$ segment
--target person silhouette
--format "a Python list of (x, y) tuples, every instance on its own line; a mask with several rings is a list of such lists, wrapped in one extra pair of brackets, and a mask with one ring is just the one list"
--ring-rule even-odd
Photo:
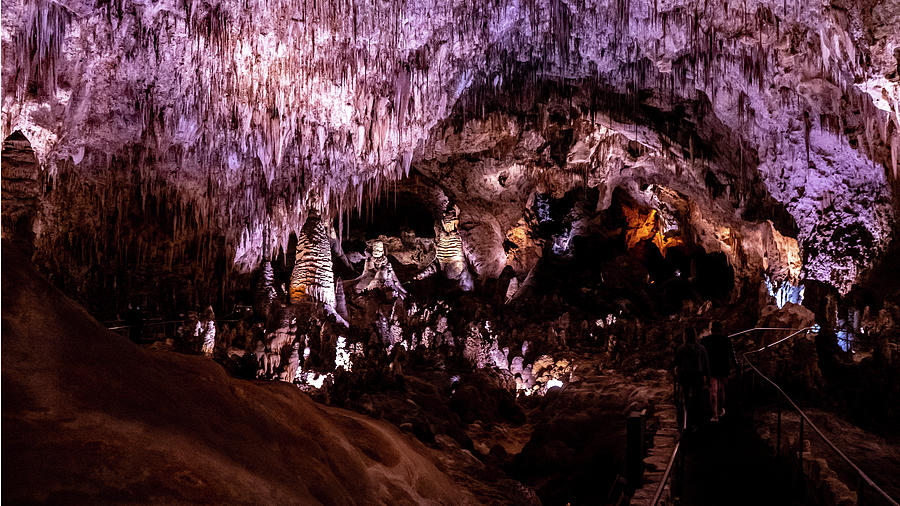
[(684, 426), (694, 430), (698, 429), (702, 406), (701, 401), (703, 388), (708, 384), (709, 374), (709, 364), (707, 352), (697, 341), (696, 329), (687, 326), (684, 330), (684, 343), (677, 349), (675, 359), (675, 375), (683, 393), (683, 398), (685, 418)]

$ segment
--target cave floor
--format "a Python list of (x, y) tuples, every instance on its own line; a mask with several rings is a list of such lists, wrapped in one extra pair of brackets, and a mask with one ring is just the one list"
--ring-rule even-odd
[[(876, 434), (861, 428), (845, 420), (833, 412), (812, 408), (805, 408), (808, 415), (820, 430), (855, 463), (892, 497), (900, 497), (900, 482), (897, 478), (900, 474), (900, 443), (897, 439)], [(807, 435), (807, 439), (812, 458), (822, 458), (837, 474), (840, 479), (855, 494), (860, 480), (855, 472), (818, 437)], [(755, 421), (757, 429), (772, 439), (777, 429), (777, 413), (774, 409), (758, 414)], [(782, 431), (786, 438), (795, 438), (799, 429), (799, 420), (797, 414), (790, 412), (783, 412)], [(871, 490), (869, 500), (878, 505), (875, 492)]]
[(254, 382), (231, 378), (219, 364), (199, 356), (145, 350), (108, 330), (34, 271), (28, 259), (3, 241), (2, 265), (2, 417), (3, 429), (2, 504), (354, 504), (364, 497), (371, 504), (474, 503), (469, 491), (440, 470), (429, 449), (388, 423), (343, 409), (317, 404), (297, 388), (282, 382)]
[(696, 433), (686, 433), (682, 440), (682, 450), (684, 454), (684, 469), (682, 495), (682, 504), (701, 506), (740, 505), (798, 505), (805, 504), (800, 488), (793, 483), (791, 470), (786, 466), (775, 462), (769, 457), (764, 443), (758, 439), (749, 420), (725, 417), (719, 423), (709, 424)]
[[(646, 369), (631, 373), (614, 368), (607, 355), (585, 347), (564, 352), (557, 357), (571, 361), (576, 367), (572, 380), (562, 389), (554, 389), (542, 397), (520, 397), (519, 402), (526, 414), (527, 421), (521, 424), (476, 422), (469, 425), (465, 433), (473, 440), (475, 452), (484, 456), (495, 452), (494, 448), (502, 447), (509, 460), (502, 467), (535, 492), (542, 504), (615, 504), (624, 491), (618, 478), (624, 474), (627, 417), (630, 412), (648, 410), (649, 419), (655, 419), (655, 412), (662, 405), (671, 402), (671, 377), (666, 370)], [(657, 421), (648, 420), (648, 425), (657, 426)]]

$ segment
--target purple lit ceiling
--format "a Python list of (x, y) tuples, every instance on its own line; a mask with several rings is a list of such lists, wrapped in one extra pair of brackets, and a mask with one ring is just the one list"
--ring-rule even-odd
[[(530, 1), (243, 1), (11, 0), (3, 5), (3, 136), (20, 129), (30, 141), (44, 170), (53, 175), (65, 173), (93, 184), (94, 205), (114, 204), (116, 182), (125, 173), (135, 174), (151, 195), (164, 196), (180, 210), (172, 228), (201, 225), (224, 234), (230, 259), (246, 270), (285, 244), (311, 205), (333, 215), (368, 204), (383, 188), (408, 174), (412, 166), (460, 191), (508, 194), (533, 188), (461, 188), (464, 178), (522, 170), (534, 177), (534, 157), (503, 155), (467, 174), (442, 172), (441, 162), (456, 153), (479, 152), (506, 137), (523, 150), (541, 154), (547, 131), (534, 127), (554, 120), (521, 120), (529, 106), (504, 104), (497, 96), (518, 98), (549, 82), (560, 85), (551, 100), (571, 99), (582, 112), (570, 144), (548, 171), (571, 175), (607, 194), (641, 175), (691, 196), (703, 191), (705, 171), (733, 179), (735, 206), (715, 208), (711, 234), (742, 215), (752, 196), (739, 182), (754, 180), (795, 219), (807, 278), (829, 282), (845, 292), (890, 240), (893, 216), (892, 194), (900, 152), (900, 97), (896, 77), (891, 78), (900, 32), (889, 23), (900, 15), (896, 2), (863, 2), (630, 0)], [(500, 239), (516, 223), (516, 211), (495, 220)], [(646, 154), (625, 160), (621, 148), (636, 142)], [(485, 251), (485, 273), (503, 267)], [(697, 196), (700, 207), (716, 207), (710, 198)], [(699, 240), (725, 245), (724, 236)]]

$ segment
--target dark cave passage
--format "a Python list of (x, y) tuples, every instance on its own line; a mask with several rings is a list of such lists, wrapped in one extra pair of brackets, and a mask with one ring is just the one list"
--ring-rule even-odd
[[(602, 212), (599, 224), (583, 227), (569, 242), (569, 250), (557, 251), (553, 239), (573, 228), (564, 218), (574, 206), (585, 205), (580, 201), (573, 204), (573, 198), (549, 202), (544, 206), (546, 217), (537, 230), (551, 246), (546, 248), (536, 283), (538, 293), (558, 293), (567, 303), (591, 312), (620, 314), (623, 310), (635, 317), (655, 317), (679, 313), (686, 306), (699, 307), (705, 304), (728, 305), (735, 286), (735, 273), (726, 255), (721, 252), (708, 253), (690, 241), (684, 232), (664, 238), (657, 222), (629, 223), (625, 210), (632, 210), (638, 205), (618, 191), (609, 209)], [(654, 211), (644, 210), (647, 217)]]
[(431, 207), (420, 197), (408, 192), (390, 192), (379, 199), (373, 208), (365, 211), (365, 215), (359, 212), (351, 213), (349, 223), (346, 228), (348, 237), (363, 237), (367, 239), (374, 239), (381, 235), (399, 237), (405, 231), (411, 231), (418, 237), (434, 237), (434, 220)]
[(788, 463), (773, 458), (765, 445), (754, 439), (753, 427), (745, 421), (732, 419), (711, 428), (704, 434), (686, 436), (683, 443), (685, 452), (684, 473), (680, 478), (684, 482), (680, 485), (682, 503), (701, 506), (722, 504), (723, 498), (727, 498), (728, 504), (741, 505), (756, 505), (761, 504), (786, 505), (816, 504), (813, 500), (804, 499), (803, 485), (797, 482), (796, 473)]

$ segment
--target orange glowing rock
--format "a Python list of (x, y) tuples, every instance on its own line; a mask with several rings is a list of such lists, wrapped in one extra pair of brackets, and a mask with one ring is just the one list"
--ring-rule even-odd
[(643, 241), (650, 240), (659, 250), (665, 256), (667, 249), (684, 244), (680, 236), (666, 236), (660, 228), (657, 209), (644, 209), (637, 207), (632, 207), (626, 204), (622, 208), (627, 222), (626, 237), (626, 245), (629, 250), (635, 248)]

